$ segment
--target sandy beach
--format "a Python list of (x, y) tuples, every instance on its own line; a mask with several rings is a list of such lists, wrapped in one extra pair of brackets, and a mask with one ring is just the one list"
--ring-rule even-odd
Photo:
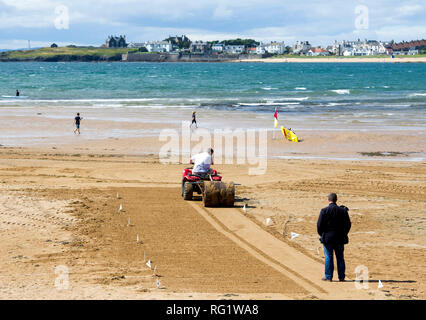
[[(163, 126), (156, 123), (122, 123), (94, 120), (85, 121), (80, 137), (66, 131), (55, 138), (55, 134), (70, 124), (61, 119), (53, 125), (49, 119), (20, 117), (18, 121), (27, 125), (8, 129), (10, 136), (29, 137), (34, 126), (46, 132), (45, 138), (31, 140), (32, 144), (7, 145), (8, 139), (4, 139), (0, 148), (0, 200), (2, 204), (0, 215), (1, 232), (0, 295), (2, 299), (333, 299), (425, 299), (425, 252), (426, 248), (425, 217), (426, 174), (424, 157), (425, 142), (423, 131), (401, 135), (394, 132), (374, 132), (342, 131), (334, 135), (322, 135), (301, 131), (303, 141), (297, 144), (286, 141), (269, 131), (267, 170), (263, 175), (248, 175), (250, 164), (219, 164), (215, 166), (226, 180), (242, 184), (237, 187), (235, 208), (204, 209), (200, 201), (185, 202), (180, 195), (181, 172), (188, 162), (182, 156), (181, 163), (163, 164), (157, 156), (161, 144), (156, 135), (114, 137), (114, 130), (162, 130)], [(324, 258), (316, 230), (316, 222), (320, 209), (326, 205), (326, 195), (332, 191), (337, 192), (340, 203), (349, 207), (353, 226), (350, 235), (350, 242), (345, 249), (348, 283), (325, 283), (321, 281)], [(368, 267), (369, 289), (357, 289), (354, 282), (356, 266)], [(69, 286), (65, 289), (56, 286), (58, 265), (69, 271)], [(179, 126), (171, 124), (166, 127), (179, 130)], [(291, 232), (300, 235), (291, 240)], [(145, 265), (150, 259), (152, 270)], [(92, 134), (106, 131), (104, 136)], [(378, 288), (379, 279), (384, 287)]]
[[(336, 313), (335, 305), (342, 304), (346, 312), (372, 315), (369, 308), (381, 318), (397, 309), (414, 314), (412, 305), (426, 301), (426, 1), (255, 1), (55, 1), (0, 1), (0, 299), (11, 306), (14, 315), (21, 311), (16, 304), (32, 304), (27, 310), (34, 316), (39, 302), (43, 318), (49, 302), (89, 304), (98, 317), (100, 311), (122, 315), (134, 305), (137, 314), (157, 319), (242, 318), (256, 319), (299, 318), (308, 313)], [(80, 317), (89, 313), (73, 307)]]

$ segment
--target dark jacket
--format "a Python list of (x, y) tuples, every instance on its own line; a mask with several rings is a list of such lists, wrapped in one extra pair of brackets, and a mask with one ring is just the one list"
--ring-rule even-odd
[(321, 236), (320, 241), (324, 244), (347, 244), (349, 240), (347, 236), (350, 230), (351, 226), (351, 222), (348, 213), (349, 209), (343, 206), (339, 206), (334, 203), (330, 203), (328, 207), (323, 208), (320, 213), (317, 224), (317, 233)]

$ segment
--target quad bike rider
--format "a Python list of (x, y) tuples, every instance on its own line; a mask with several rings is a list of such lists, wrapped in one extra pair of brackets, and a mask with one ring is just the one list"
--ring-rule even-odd
[(218, 175), (217, 171), (210, 168), (213, 163), (213, 155), (214, 151), (212, 148), (208, 148), (207, 152), (198, 154), (192, 157), (190, 163), (194, 165), (192, 169), (188, 168), (184, 169), (182, 181), (182, 195), (185, 200), (192, 200), (194, 191), (202, 195), (203, 202), (205, 207), (226, 206), (234, 206), (235, 190), (235, 186), (233, 182), (226, 184), (221, 181), (222, 177)]

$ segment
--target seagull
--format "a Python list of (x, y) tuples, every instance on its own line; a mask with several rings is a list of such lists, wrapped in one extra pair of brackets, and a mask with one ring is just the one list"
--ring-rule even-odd
[(130, 226), (130, 217), (128, 218), (128, 222), (127, 226)]
[(243, 210), (245, 214), (247, 210), (246, 205), (247, 204), (245, 204), (244, 203)]
[(378, 288), (381, 289), (379, 288), (383, 288), (383, 285), (380, 279), (378, 283)]
[(136, 242), (139, 243), (139, 235), (137, 234), (136, 238)]
[(122, 209), (122, 204), (120, 204), (119, 211), (119, 212), (122, 211), (123, 207)]
[(157, 277), (156, 284), (157, 288), (159, 288), (161, 284), (158, 278)]
[(148, 262), (146, 264), (150, 270), (151, 268), (152, 270), (151, 266), (151, 262), (149, 259)]
[(265, 224), (268, 225), (270, 224), (271, 220), (270, 218), (266, 218)]
[(116, 198), (119, 199), (119, 193), (117, 191)]

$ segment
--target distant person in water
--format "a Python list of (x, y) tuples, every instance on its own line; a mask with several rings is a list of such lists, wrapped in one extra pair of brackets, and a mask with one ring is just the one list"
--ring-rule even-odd
[(21, 95), (20, 94), (19, 90), (16, 90), (16, 95), (17, 97)]
[(77, 116), (75, 118), (75, 123), (76, 129), (74, 131), (75, 135), (76, 133), (80, 134), (80, 121), (84, 118), (81, 118), (79, 113), (77, 113)]
[(194, 110), (192, 113), (192, 121), (190, 126), (191, 128), (194, 123), (195, 125), (195, 127), (198, 128), (196, 120), (196, 113)]

